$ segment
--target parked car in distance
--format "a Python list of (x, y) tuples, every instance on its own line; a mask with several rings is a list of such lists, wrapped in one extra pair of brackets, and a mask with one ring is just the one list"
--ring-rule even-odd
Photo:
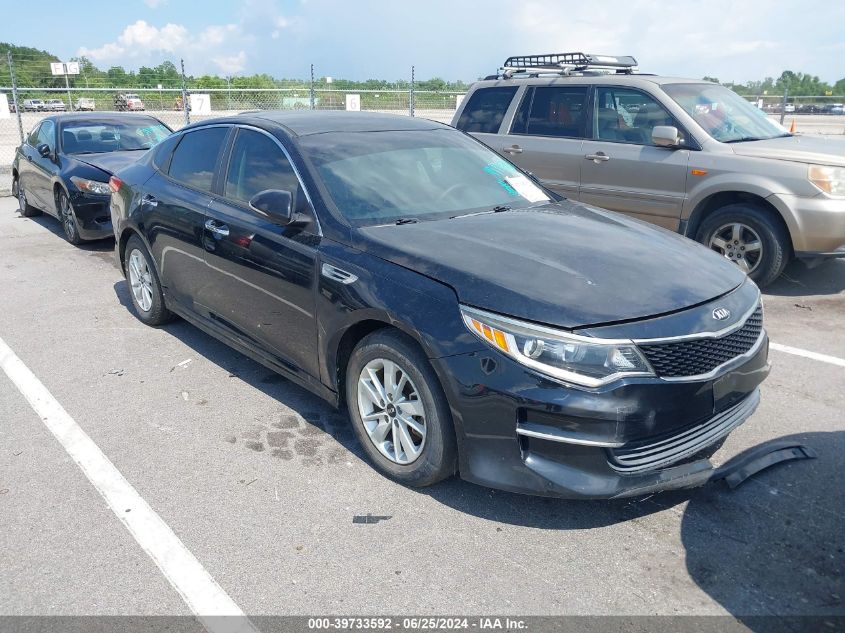
[(74, 105), (74, 110), (79, 111), (94, 111), (96, 108), (96, 104), (95, 99), (91, 98), (78, 98)]
[(708, 456), (754, 411), (768, 366), (759, 289), (738, 267), (694, 242), (626, 217), (557, 197), (476, 140), (445, 125), (421, 119), (370, 113), (288, 111), (256, 113), (210, 120), (184, 127), (110, 180), (117, 254), (138, 319), (150, 325), (164, 324), (175, 314), (334, 404), (347, 406), (355, 433), (373, 465), (385, 475), (412, 487), (431, 484), (457, 472), (470, 481), (518, 492), (573, 497), (614, 497), (701, 484), (712, 474)]
[(145, 105), (137, 94), (126, 93), (128, 94), (119, 94), (115, 96), (114, 102), (115, 110), (120, 111), (145, 111)]
[(46, 110), (52, 112), (64, 112), (67, 110), (67, 106), (62, 99), (51, 99), (46, 102)]
[(23, 101), (23, 108), (25, 112), (37, 112), (46, 110), (46, 104), (43, 100), (39, 99), (28, 99)]
[(796, 108), (795, 104), (786, 104), (783, 109), (785, 113), (794, 113), (796, 112)]
[(112, 237), (111, 219), (108, 206), (110, 198), (108, 180), (116, 170), (137, 160), (140, 154), (170, 134), (171, 130), (158, 119), (144, 115), (62, 114), (44, 117), (31, 131), (22, 145), (17, 148), (12, 165), (12, 193), (18, 198), (20, 213), (26, 217), (38, 215), (43, 211), (59, 219), (69, 243), (78, 244), (88, 240)]
[(840, 115), (845, 114), (845, 104), (837, 103), (839, 104), (832, 104), (829, 110), (830, 114), (836, 115)]
[(556, 55), (509, 57), (500, 73), (472, 85), (452, 120), (454, 126), (473, 135), (536, 176), (550, 188), (563, 195), (663, 226), (701, 242), (736, 264), (762, 286), (775, 280), (794, 256), (812, 265), (831, 257), (845, 257), (845, 146), (836, 138), (791, 134), (752, 104), (729, 89), (714, 83), (634, 73), (634, 58), (565, 53)]

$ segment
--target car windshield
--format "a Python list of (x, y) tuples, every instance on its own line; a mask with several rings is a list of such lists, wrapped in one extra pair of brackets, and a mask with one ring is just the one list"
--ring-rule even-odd
[(165, 125), (154, 119), (128, 122), (116, 121), (91, 121), (69, 122), (62, 127), (62, 150), (67, 154), (98, 153), (116, 151), (147, 150), (171, 134)]
[(305, 154), (317, 170), (338, 212), (355, 226), (420, 221), (513, 208), (521, 208), (550, 200), (544, 191), (511, 164), (481, 144), (456, 131), (445, 129), (421, 131), (331, 132), (301, 137), (300, 142)]
[(728, 88), (713, 84), (697, 84), (663, 84), (663, 90), (676, 102), (715, 140), (727, 143), (768, 139), (777, 137), (788, 136), (787, 131), (758, 108)]

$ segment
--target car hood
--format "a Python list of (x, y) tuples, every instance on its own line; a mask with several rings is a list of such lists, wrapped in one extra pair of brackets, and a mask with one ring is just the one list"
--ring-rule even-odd
[(795, 135), (764, 140), (741, 142), (731, 144), (732, 149), (737, 155), (785, 160), (806, 163), (841, 166), (845, 167), (845, 139), (816, 135)]
[(681, 310), (716, 298), (738, 287), (746, 276), (726, 259), (683, 237), (636, 220), (569, 201), (529, 209), (467, 216), (446, 220), (362, 228), (356, 231), (360, 249), (453, 287), (461, 303), (537, 322), (570, 328), (644, 318)]
[(73, 155), (73, 157), (80, 162), (93, 166), (111, 175), (123, 168), (134, 163), (146, 153), (139, 151), (117, 151), (115, 152), (89, 154)]

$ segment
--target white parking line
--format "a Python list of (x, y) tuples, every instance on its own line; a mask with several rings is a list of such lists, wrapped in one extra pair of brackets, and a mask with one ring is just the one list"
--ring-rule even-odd
[(845, 367), (845, 359), (797, 348), (776, 343), (770, 343), (770, 349), (807, 358), (810, 359), (835, 365)]
[(0, 337), (0, 366), (69, 455), (74, 460), (114, 513), (154, 562), (191, 610), (210, 633), (255, 633), (256, 629), (238, 606), (205, 569), (165, 522), (146, 502), (99, 448)]

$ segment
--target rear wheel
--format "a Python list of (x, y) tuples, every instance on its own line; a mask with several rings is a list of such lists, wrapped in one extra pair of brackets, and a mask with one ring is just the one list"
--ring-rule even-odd
[(161, 284), (153, 265), (151, 257), (142, 241), (136, 236), (132, 236), (127, 243), (124, 255), (124, 267), (129, 285), (132, 302), (137, 316), (144, 323), (153, 326), (165, 324), (173, 319), (173, 315), (165, 305)]
[(766, 211), (756, 206), (745, 204), (732, 204), (719, 209), (704, 220), (697, 233), (696, 240), (732, 261), (751, 277), (758, 285), (764, 286), (774, 281), (782, 272), (789, 261), (790, 245), (788, 233), (781, 224)]
[(58, 217), (61, 223), (68, 242), (75, 245), (81, 245), (84, 241), (79, 234), (78, 222), (71, 203), (66, 193), (61, 189), (56, 196), (56, 204), (58, 212)]
[(346, 393), (349, 412), (356, 435), (373, 465), (385, 475), (403, 484), (420, 487), (433, 484), (455, 473), (457, 452), (455, 434), (448, 405), (437, 377), (424, 354), (411, 339), (394, 330), (381, 330), (371, 334), (361, 341), (350, 357), (346, 375)]
[(28, 204), (25, 192), (20, 184), (18, 178), (13, 179), (12, 188), (14, 194), (18, 198), (19, 206), (19, 210), (22, 216), (27, 217), (32, 217), (40, 215), (42, 212), (38, 209)]

